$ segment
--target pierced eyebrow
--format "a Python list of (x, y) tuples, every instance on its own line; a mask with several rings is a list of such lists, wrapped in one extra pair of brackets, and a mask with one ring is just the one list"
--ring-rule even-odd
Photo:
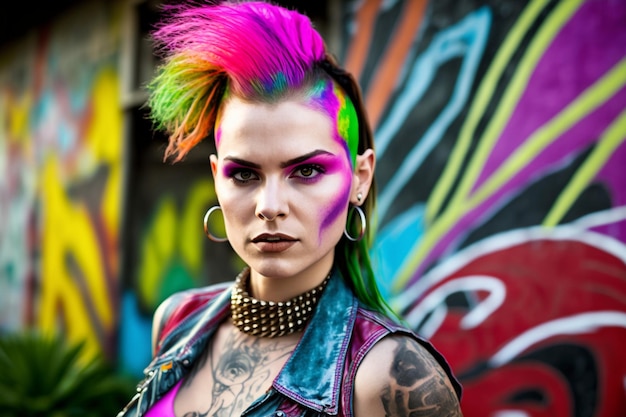
[(335, 155), (330, 152), (323, 150), (318, 149), (303, 155), (284, 162), (280, 164), (281, 168), (284, 168), (298, 164), (308, 160), (309, 159), (319, 155), (326, 155), (331, 156)]
[[(281, 163), (280, 166), (282, 168), (286, 168), (303, 162), (309, 159), (319, 155), (327, 155), (331, 156), (335, 155), (330, 152), (324, 150), (318, 149), (303, 155), (286, 161)], [(225, 161), (229, 161), (237, 164), (242, 166), (257, 169), (261, 169), (261, 165), (253, 162), (238, 158), (229, 156), (224, 158)]]

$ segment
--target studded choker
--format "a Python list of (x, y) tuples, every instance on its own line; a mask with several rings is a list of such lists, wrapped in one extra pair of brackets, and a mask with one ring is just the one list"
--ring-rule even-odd
[(306, 325), (330, 277), (330, 273), (320, 285), (285, 302), (260, 301), (250, 296), (247, 289), (250, 273), (247, 267), (237, 277), (231, 296), (231, 315), (233, 323), (242, 332), (254, 336), (274, 338), (301, 331)]

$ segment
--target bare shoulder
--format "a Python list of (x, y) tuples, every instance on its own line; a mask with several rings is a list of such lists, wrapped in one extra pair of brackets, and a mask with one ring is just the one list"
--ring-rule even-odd
[(406, 336), (391, 336), (385, 338), (376, 344), (364, 359), (356, 374), (354, 398), (354, 417), (374, 416), (397, 417), (421, 416), (456, 417), (462, 416), (458, 399), (454, 389), (445, 371), (427, 350), (415, 340)]
[(152, 326), (151, 338), (151, 342), (152, 352), (155, 352), (157, 343), (161, 330), (163, 318), (165, 313), (165, 309), (167, 304), (166, 302), (162, 302), (156, 309), (153, 315)]

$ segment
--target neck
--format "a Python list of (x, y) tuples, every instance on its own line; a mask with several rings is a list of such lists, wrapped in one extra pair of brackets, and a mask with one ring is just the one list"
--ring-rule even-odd
[(245, 269), (237, 278), (231, 296), (231, 313), (232, 323), (243, 333), (254, 336), (275, 338), (302, 331), (307, 324), (309, 318), (313, 313), (317, 303), (330, 277), (330, 273), (320, 285), (283, 302), (276, 302), (259, 300), (248, 293), (249, 270)]
[(329, 274), (332, 268), (332, 262), (328, 265), (324, 265), (318, 266), (314, 269), (305, 273), (293, 276), (270, 276), (261, 274), (257, 271), (251, 270), (247, 290), (251, 296), (259, 300), (277, 302), (283, 302), (289, 300), (298, 295), (319, 286), (326, 278)]

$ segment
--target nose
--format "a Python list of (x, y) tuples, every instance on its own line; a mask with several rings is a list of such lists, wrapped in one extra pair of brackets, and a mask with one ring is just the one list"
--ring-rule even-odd
[(283, 190), (279, 181), (270, 179), (265, 181), (265, 182), (258, 192), (256, 208), (256, 216), (262, 220), (269, 221), (273, 221), (280, 217), (285, 217), (288, 213), (288, 204)]

